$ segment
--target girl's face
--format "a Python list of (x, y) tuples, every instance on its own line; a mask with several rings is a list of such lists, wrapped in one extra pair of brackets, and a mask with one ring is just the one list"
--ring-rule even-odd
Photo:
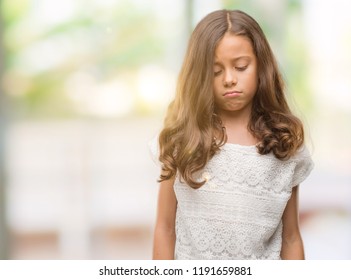
[(227, 112), (236, 112), (238, 113), (245, 110), (251, 111), (252, 100), (257, 90), (258, 83), (257, 64), (257, 59), (252, 47), (250, 40), (244, 36), (229, 34), (231, 33), (226, 33), (219, 43), (215, 51), (214, 64), (214, 99), (219, 114)]

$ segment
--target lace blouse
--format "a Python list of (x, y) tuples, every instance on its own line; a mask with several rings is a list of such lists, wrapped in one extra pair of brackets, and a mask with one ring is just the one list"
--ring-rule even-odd
[[(257, 151), (255, 146), (245, 146), (226, 143), (221, 149), (208, 163), (203, 170), (195, 174), (195, 179), (207, 181), (200, 189), (193, 189), (177, 177), (174, 184), (174, 189), (177, 200), (175, 259), (280, 259), (280, 254), (282, 243), (282, 215), (288, 201), (291, 196), (292, 188), (300, 184), (309, 174), (314, 166), (307, 148), (300, 149), (296, 155), (285, 161), (278, 160), (273, 154), (260, 155)], [(154, 157), (158, 154), (154, 144), (152, 151)]]

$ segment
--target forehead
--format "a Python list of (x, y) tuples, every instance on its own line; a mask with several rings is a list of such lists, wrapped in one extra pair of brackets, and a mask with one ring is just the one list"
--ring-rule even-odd
[(219, 61), (223, 60), (244, 57), (255, 57), (255, 56), (251, 41), (245, 36), (226, 33), (223, 37), (219, 42), (215, 50), (215, 61)]

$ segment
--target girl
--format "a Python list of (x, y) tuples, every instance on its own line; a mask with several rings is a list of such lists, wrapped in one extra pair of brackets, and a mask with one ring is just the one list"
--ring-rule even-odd
[(163, 129), (158, 138), (158, 158), (162, 166), (153, 252), (153, 259), (304, 259), (304, 251), (298, 223), (298, 186), (309, 174), (313, 165), (310, 155), (304, 146), (304, 134), (302, 122), (290, 112), (284, 93), (283, 84), (275, 59), (263, 32), (255, 20), (241, 11), (220, 10), (211, 13), (201, 20), (192, 33), (178, 82), (176, 95), (168, 110)]

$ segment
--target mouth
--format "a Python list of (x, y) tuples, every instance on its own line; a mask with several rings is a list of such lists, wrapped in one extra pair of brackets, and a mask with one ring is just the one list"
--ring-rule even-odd
[(222, 95), (225, 97), (235, 97), (240, 95), (242, 93), (239, 91), (230, 91), (226, 92)]

